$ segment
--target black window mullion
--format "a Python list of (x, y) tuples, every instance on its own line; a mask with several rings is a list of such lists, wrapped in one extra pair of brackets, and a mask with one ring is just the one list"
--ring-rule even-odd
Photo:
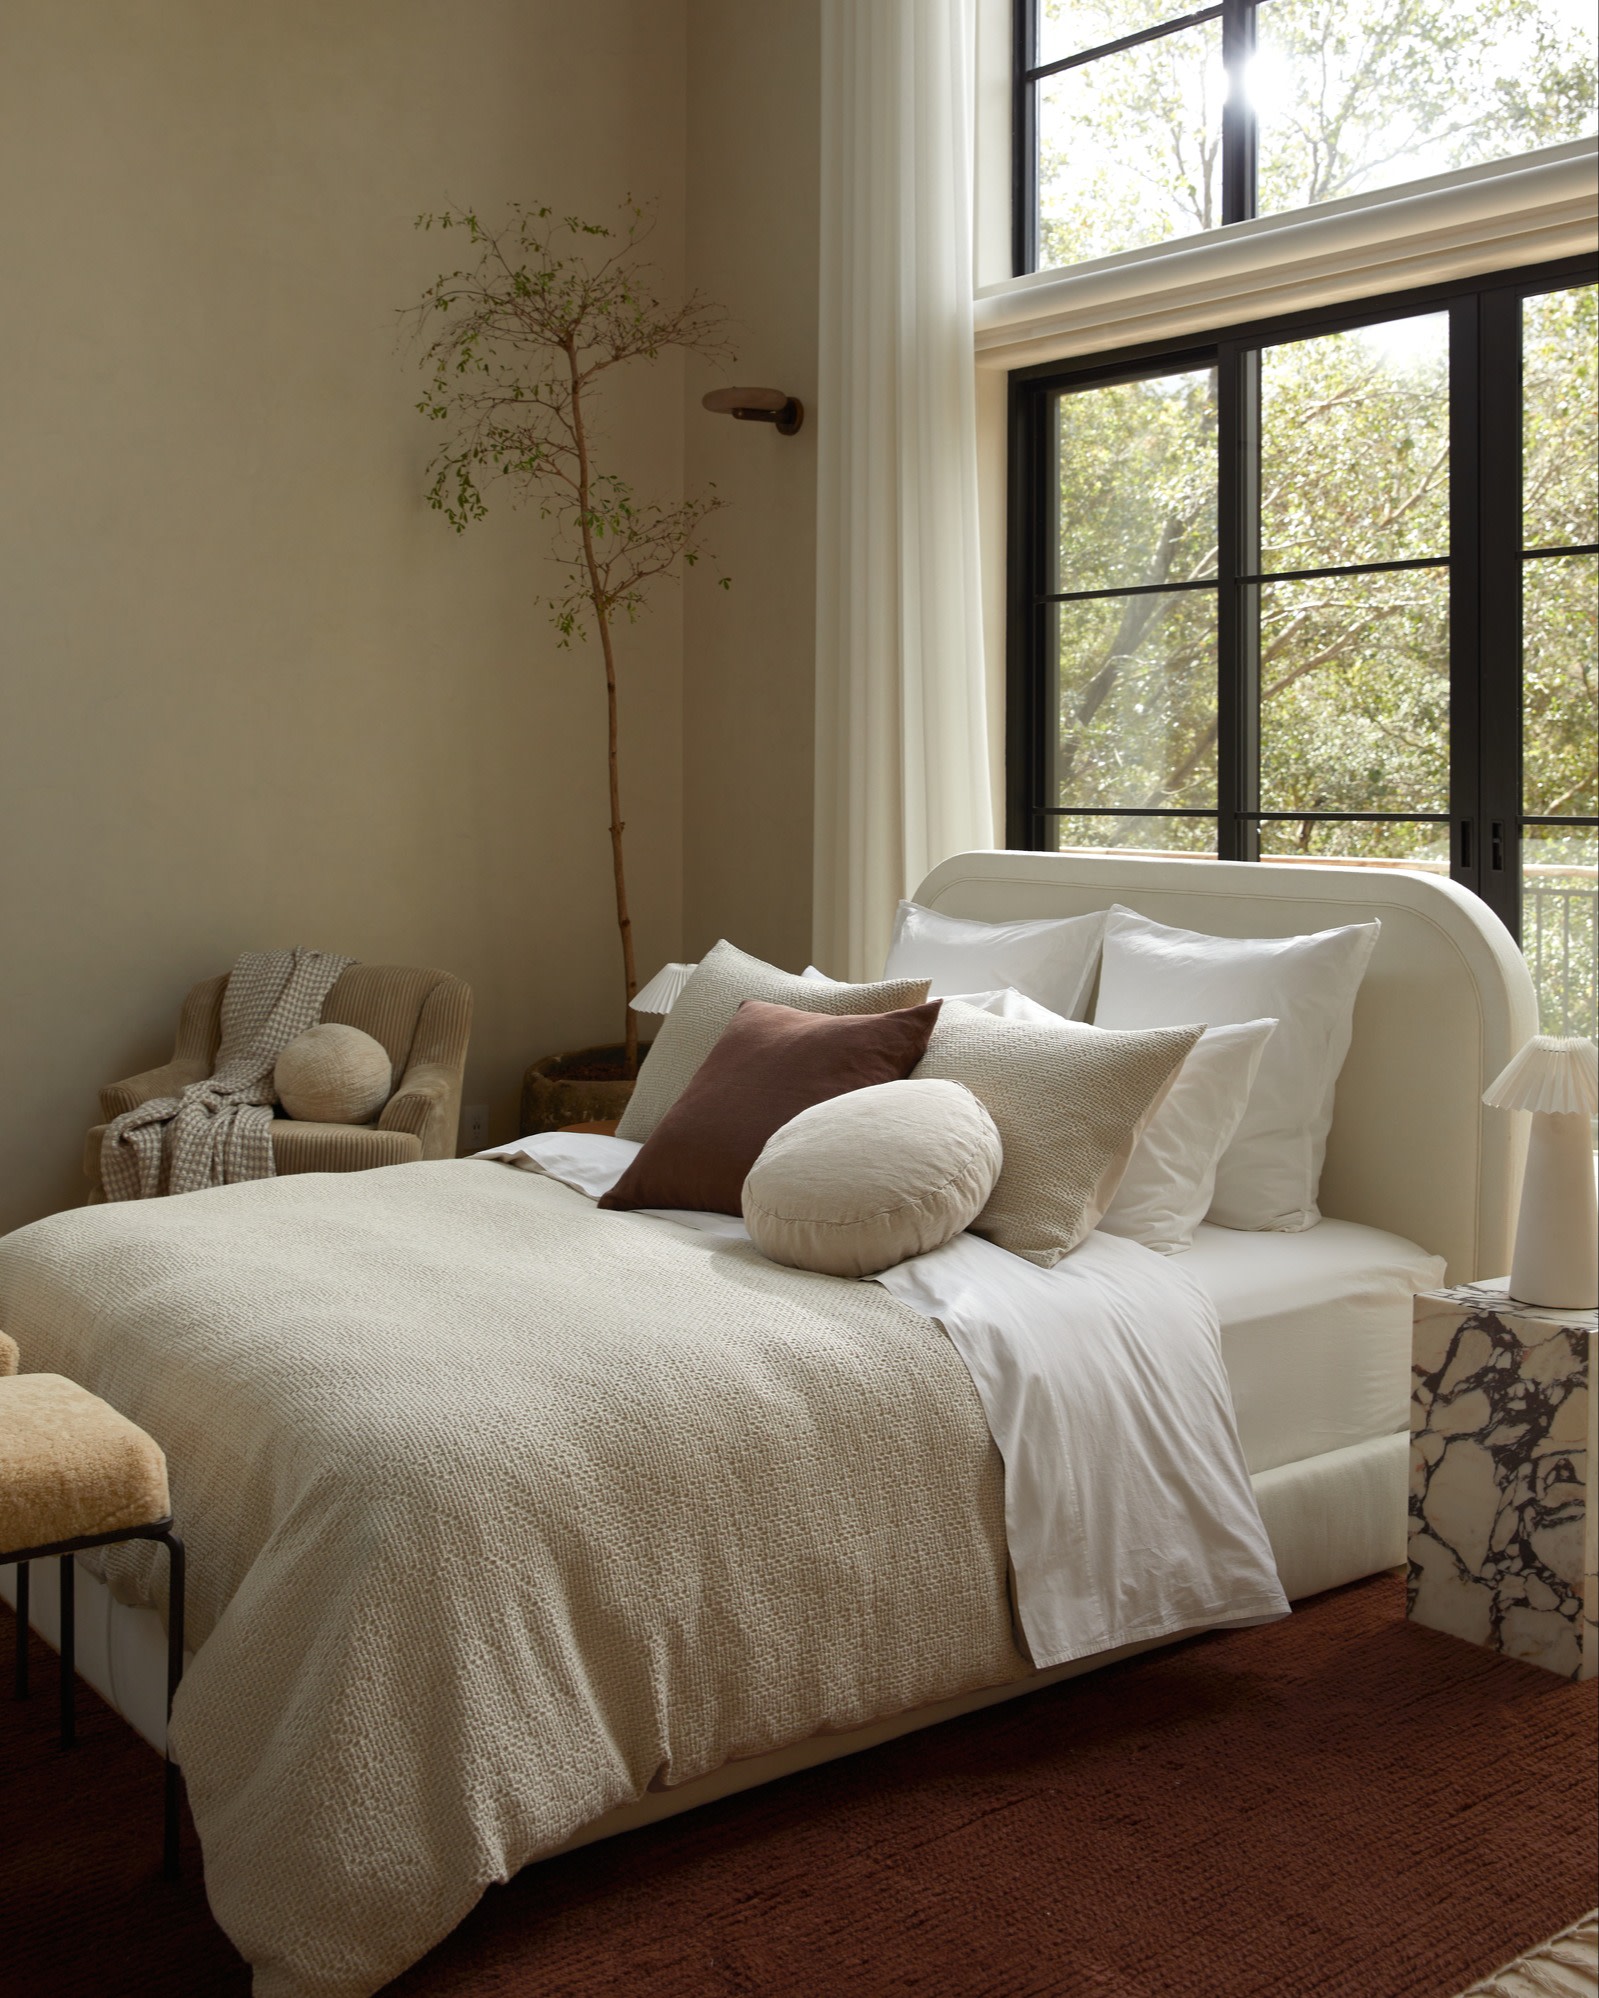
[(1480, 458), (1481, 296), (1473, 293), (1454, 300), (1450, 308), (1449, 348), (1450, 442), (1450, 738), (1451, 878), (1476, 893), (1482, 893), (1486, 846), (1486, 822), (1481, 781), (1480, 661), (1481, 657), (1481, 525), (1479, 516)]
[(1520, 934), (1522, 743), (1522, 485), (1521, 304), (1516, 290), (1485, 290), (1480, 297), (1476, 410), (1479, 480), (1477, 489), (1479, 638), (1478, 696), (1480, 833), (1479, 892), (1518, 939)]
[(1050, 668), (1044, 586), (1049, 576), (1047, 553), (1054, 522), (1058, 482), (1049, 434), (1055, 398), (1046, 388), (1013, 379), (1010, 388), (1009, 515), (1011, 522), (1008, 569), (1007, 730), (1006, 842), (1013, 849), (1043, 847), (1047, 822), (1042, 815), (1052, 751), (1048, 724)]
[(1218, 353), (1218, 572), (1218, 855), (1225, 860), (1258, 859), (1259, 745), (1258, 588), (1241, 580), (1259, 570), (1259, 353), (1255, 347), (1229, 341)]
[(1012, 249), (1014, 274), (1020, 276), (1036, 270), (1038, 259), (1038, 185), (1037, 90), (1027, 74), (1036, 64), (1039, 0), (1014, 0), (1013, 31), (1012, 149)]
[(1257, 117), (1245, 88), (1245, 68), (1255, 46), (1255, 0), (1223, 0), (1223, 59), (1229, 86), (1222, 121), (1222, 221), (1224, 225), (1254, 218), (1257, 200)]

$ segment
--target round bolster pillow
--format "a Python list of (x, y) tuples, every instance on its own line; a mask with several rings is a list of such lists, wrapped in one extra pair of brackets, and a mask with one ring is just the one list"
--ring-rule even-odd
[(389, 1099), (392, 1078), (389, 1055), (379, 1040), (351, 1026), (325, 1022), (315, 1025), (289, 1043), (277, 1059), (273, 1083), (280, 1104), (292, 1119), (335, 1124), (364, 1124), (371, 1120)]
[(754, 1244), (775, 1263), (840, 1276), (867, 1277), (943, 1244), (968, 1226), (984, 1207), (1003, 1162), (1000, 1134), (988, 1110), (965, 1085), (945, 1080), (901, 1080), (856, 1089), (803, 1110), (770, 1137), (744, 1182), (741, 1207)]

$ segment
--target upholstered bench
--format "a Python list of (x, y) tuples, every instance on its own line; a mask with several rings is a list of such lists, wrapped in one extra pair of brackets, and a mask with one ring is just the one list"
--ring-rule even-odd
[[(54, 1555), (60, 1559), (60, 1729), (64, 1748), (75, 1742), (75, 1613), (74, 1558), (77, 1551), (137, 1539), (164, 1542), (170, 1561), (167, 1706), (169, 1716), (183, 1661), (185, 1567), (182, 1541), (173, 1533), (165, 1458), (151, 1437), (100, 1399), (60, 1375), (19, 1375), (16, 1343), (0, 1332), (0, 1564), (17, 1563), (16, 1696), (28, 1693), (29, 1562)], [(166, 1764), (164, 1868), (170, 1878), (178, 1873), (179, 1773), (168, 1752)]]

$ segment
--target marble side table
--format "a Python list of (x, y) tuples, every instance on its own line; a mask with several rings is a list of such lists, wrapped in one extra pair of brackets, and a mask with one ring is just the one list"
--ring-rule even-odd
[(1415, 1299), (1412, 1370), (1408, 1614), (1428, 1625), (1575, 1679), (1599, 1671), (1599, 1507), (1594, 1501), (1590, 1468), (1599, 1458), (1595, 1435), (1595, 1312), (1543, 1310), (1519, 1304), (1497, 1283), (1423, 1293)]

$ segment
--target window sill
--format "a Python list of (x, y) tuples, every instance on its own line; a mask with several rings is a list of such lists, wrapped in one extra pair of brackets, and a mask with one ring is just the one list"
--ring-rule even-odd
[(975, 347), (979, 366), (1008, 369), (1227, 327), (1236, 323), (1591, 251), (1599, 242), (1599, 141), (1589, 138), (1503, 161), (1226, 228), (981, 288), (975, 302)]

